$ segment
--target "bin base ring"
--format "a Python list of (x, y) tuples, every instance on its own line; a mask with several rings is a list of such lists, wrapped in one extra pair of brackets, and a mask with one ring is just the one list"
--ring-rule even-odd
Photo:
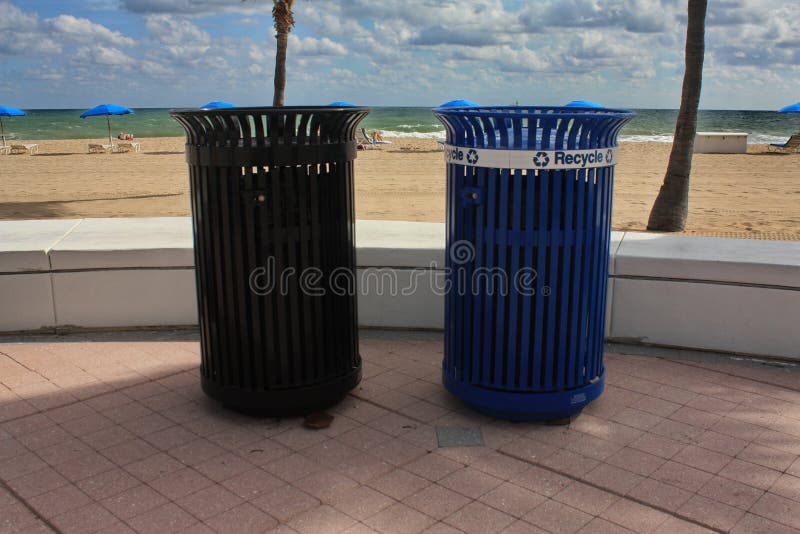
[(493, 417), (514, 421), (553, 421), (570, 417), (579, 413), (589, 403), (601, 395), (604, 389), (605, 370), (600, 374), (594, 382), (577, 388), (561, 391), (535, 392), (519, 392), (492, 390), (458, 381), (448, 376), (443, 368), (442, 380), (445, 388), (471, 407), (478, 411)]
[(205, 377), (201, 377), (201, 385), (204, 392), (212, 398), (222, 403), (224, 407), (249, 415), (261, 417), (284, 417), (301, 416), (331, 407), (340, 401), (361, 381), (362, 371), (360, 366), (347, 374), (321, 383), (293, 388), (258, 391), (222, 386)]

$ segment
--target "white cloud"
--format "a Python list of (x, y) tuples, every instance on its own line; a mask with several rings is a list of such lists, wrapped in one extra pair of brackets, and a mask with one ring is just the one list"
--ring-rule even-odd
[(143, 0), (121, 0), (123, 8), (135, 13), (146, 14), (162, 13), (192, 16), (199, 16), (229, 12), (250, 14), (255, 13), (271, 13), (272, 2), (264, 0)]
[(343, 56), (347, 54), (347, 49), (341, 44), (326, 37), (321, 38), (307, 37), (299, 37), (291, 33), (289, 36), (288, 48), (292, 54), (305, 57), (324, 56), (332, 57), (333, 56)]
[(104, 43), (113, 44), (119, 46), (133, 46), (136, 44), (135, 40), (118, 32), (110, 30), (104, 26), (94, 23), (87, 19), (83, 18), (79, 18), (69, 15), (60, 15), (54, 18), (45, 20), (45, 24), (50, 26), (53, 32), (73, 41), (81, 43)]
[(75, 59), (85, 64), (90, 63), (105, 67), (112, 67), (126, 69), (137, 63), (134, 59), (116, 48), (99, 45), (92, 45), (78, 48), (75, 54)]
[(135, 39), (84, 18), (78, 18), (71, 15), (62, 14), (52, 18), (42, 19), (35, 13), (23, 11), (13, 3), (0, 1), (0, 54), (28, 56), (52, 56), (61, 54), (64, 50), (76, 44), (101, 43), (116, 46), (135, 46)]

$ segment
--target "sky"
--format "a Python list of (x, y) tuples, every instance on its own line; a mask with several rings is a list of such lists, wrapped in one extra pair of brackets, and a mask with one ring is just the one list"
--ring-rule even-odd
[[(318, 105), (341, 99), (369, 106), (434, 106), (450, 99), (465, 98), (486, 105), (559, 105), (573, 99), (590, 99), (611, 107), (675, 109), (680, 103), (686, 18), (686, 0), (295, 0), (295, 26), (288, 44), (286, 105)], [(134, 107), (195, 107), (211, 100), (227, 100), (242, 106), (272, 105), (275, 43), (270, 0), (0, 0), (0, 104), (24, 108), (86, 108), (108, 102)], [(774, 109), (800, 100), (800, 0), (709, 0), (702, 109)]]

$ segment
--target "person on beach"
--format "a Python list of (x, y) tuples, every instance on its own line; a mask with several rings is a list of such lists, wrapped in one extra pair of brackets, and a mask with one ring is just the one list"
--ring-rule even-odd
[(379, 131), (375, 130), (377, 131), (373, 131), (372, 136), (372, 141), (375, 142), (383, 142), (384, 140)]

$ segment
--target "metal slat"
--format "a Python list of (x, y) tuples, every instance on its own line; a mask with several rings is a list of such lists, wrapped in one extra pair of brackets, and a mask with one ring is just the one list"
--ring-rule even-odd
[[(547, 275), (547, 284), (551, 291), (546, 297), (547, 306), (546, 311), (547, 323), (545, 328), (546, 338), (544, 381), (544, 386), (547, 390), (564, 386), (556, 381), (554, 375), (557, 365), (555, 360), (559, 358), (558, 347), (556, 342), (558, 338), (558, 327), (556, 309), (556, 295), (551, 292), (558, 289), (558, 262), (560, 251), (557, 239), (551, 239), (548, 249), (549, 255), (549, 263)], [(551, 177), (550, 220), (549, 229), (552, 236), (560, 235), (561, 194), (562, 182), (561, 171), (553, 171)]]
[[(488, 384), (491, 380), (493, 364), (495, 356), (493, 349), (495, 302), (493, 296), (488, 291), (484, 291), (484, 314), (483, 335), (482, 368), (481, 381)], [(493, 230), (486, 233), (486, 259), (482, 267), (494, 265), (496, 246), (495, 238), (496, 232), (496, 208), (497, 171), (493, 169), (487, 169), (487, 191), (486, 195), (487, 209), (487, 229)]]
[[(540, 171), (538, 178), (538, 201), (536, 205), (538, 222), (537, 227), (538, 231), (538, 241), (535, 249), (537, 270), (538, 275), (545, 281), (546, 257), (546, 250), (547, 246), (546, 237), (549, 191), (550, 171)], [(543, 388), (544, 378), (544, 361), (547, 357), (545, 350), (544, 328), (545, 326), (544, 309), (545, 300), (539, 291), (535, 298), (535, 321), (534, 325), (532, 365), (534, 373), (533, 385), (538, 389)]]
[(557, 369), (557, 381), (564, 387), (569, 387), (568, 371), (574, 364), (573, 340), (568, 334), (569, 326), (570, 295), (573, 291), (572, 282), (572, 275), (574, 267), (572, 263), (572, 250), (575, 245), (574, 236), (575, 232), (574, 215), (576, 171), (565, 171), (563, 180), (564, 188), (563, 204), (564, 208), (564, 239), (562, 251), (562, 259), (558, 287), (554, 289), (553, 298), (557, 290), (559, 297), (558, 334), (559, 358)]
[[(520, 280), (518, 276), (521, 268), (520, 255), (521, 245), (515, 244), (511, 250), (511, 258), (508, 270), (509, 276), (508, 318), (508, 333), (507, 366), (506, 375), (504, 380), (506, 387), (515, 388), (519, 386), (519, 369), (521, 357), (518, 346), (518, 340), (521, 330), (520, 319), (521, 315), (519, 307), (520, 301), (530, 297), (520, 296), (519, 287)], [(521, 170), (516, 169), (513, 174), (512, 210), (511, 208), (512, 222), (511, 227), (513, 231), (522, 233), (522, 204), (524, 200), (522, 189), (523, 178)]]
[(484, 236), (488, 223), (486, 216), (487, 188), (487, 169), (479, 168), (476, 173), (475, 185), (481, 197), (474, 210), (475, 216), (474, 226), (475, 232), (475, 256), (473, 264), (475, 268), (471, 271), (473, 275), (469, 283), (470, 294), (474, 294), (473, 315), (470, 322), (464, 325), (467, 329), (472, 328), (472, 356), (470, 368), (469, 379), (472, 383), (478, 383), (483, 379), (480, 375), (481, 367), (480, 360), (482, 356), (483, 337), (484, 333), (481, 326), (487, 313), (485, 298), (483, 294), (475, 290), (474, 285), (475, 281), (474, 277), (475, 269), (484, 265), (484, 255), (485, 249)]
[[(501, 287), (494, 287), (489, 289), (495, 292), (494, 303), (495, 340), (493, 372), (491, 382), (494, 387), (501, 387), (505, 384), (504, 377), (508, 355), (505, 349), (507, 338), (507, 299), (503, 285), (507, 283), (507, 258), (509, 250), (513, 245), (506, 242), (500, 242), (497, 247), (497, 258), (494, 265), (486, 266), (492, 271), (495, 266), (502, 275), (498, 282)], [(495, 225), (497, 229), (507, 233), (509, 216), (509, 169), (500, 170), (498, 203), (496, 207), (498, 220)]]

